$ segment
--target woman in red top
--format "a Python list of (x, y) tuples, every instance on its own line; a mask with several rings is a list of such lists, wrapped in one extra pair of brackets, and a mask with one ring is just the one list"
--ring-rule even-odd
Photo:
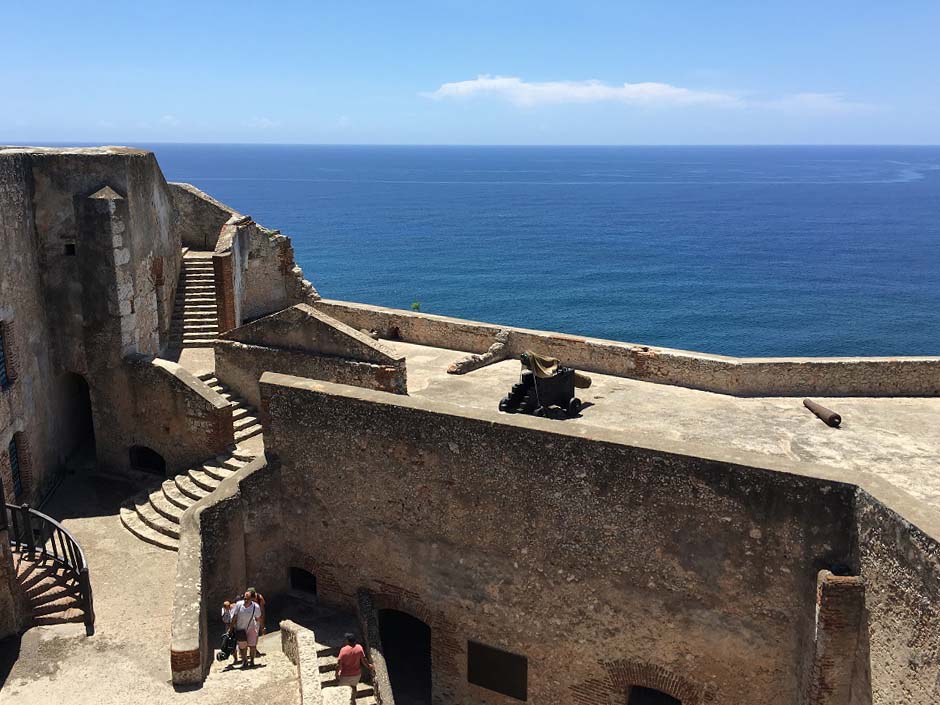
[(345, 638), (346, 644), (341, 649), (338, 656), (337, 673), (337, 685), (350, 687), (350, 703), (354, 705), (356, 700), (356, 691), (361, 675), (361, 665), (366, 665), (374, 674), (374, 666), (366, 659), (363, 648), (356, 643), (355, 636), (351, 633), (346, 633)]

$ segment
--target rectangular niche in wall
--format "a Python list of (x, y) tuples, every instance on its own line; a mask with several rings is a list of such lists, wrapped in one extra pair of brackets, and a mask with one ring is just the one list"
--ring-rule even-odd
[(527, 701), (527, 657), (511, 653), (472, 641), (468, 641), (468, 682), (523, 701)]

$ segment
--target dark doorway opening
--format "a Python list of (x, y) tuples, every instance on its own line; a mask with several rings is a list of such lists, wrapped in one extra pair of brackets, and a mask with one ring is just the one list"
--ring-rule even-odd
[(681, 701), (657, 690), (638, 686), (634, 686), (630, 689), (628, 705), (681, 705)]
[(422, 621), (403, 612), (395, 610), (379, 610), (379, 625), (384, 654), (396, 705), (430, 705), (432, 688), (431, 679), (431, 628)]
[(315, 575), (301, 568), (295, 567), (290, 567), (290, 584), (291, 588), (308, 594), (313, 596), (317, 596), (317, 583)]
[(132, 446), (129, 450), (130, 462), (132, 469), (161, 476), (166, 476), (166, 463), (163, 457), (151, 448), (144, 446)]
[(58, 381), (58, 407), (57, 419), (60, 462), (70, 471), (94, 469), (96, 460), (96, 450), (92, 407), (89, 386), (82, 375), (70, 372), (62, 375)]

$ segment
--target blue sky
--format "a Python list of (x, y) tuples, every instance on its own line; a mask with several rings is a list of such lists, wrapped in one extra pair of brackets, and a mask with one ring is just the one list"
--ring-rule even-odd
[(31, 2), (6, 0), (0, 18), (4, 25), (0, 51), (0, 143), (51, 142), (237, 142), (409, 144), (940, 144), (940, 1), (712, 2), (487, 2), (225, 2)]

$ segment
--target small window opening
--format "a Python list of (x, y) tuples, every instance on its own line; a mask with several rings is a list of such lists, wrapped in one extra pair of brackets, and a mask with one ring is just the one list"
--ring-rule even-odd
[(66, 256), (74, 256), (76, 253), (76, 245), (73, 243), (66, 243), (64, 246)]
[(637, 686), (630, 687), (628, 705), (682, 705), (680, 701), (660, 691), (648, 688)]
[(19, 455), (16, 434), (10, 441), (8, 447), (8, 451), (10, 462), (14, 496), (18, 498), (22, 493), (23, 490)]
[(129, 449), (130, 463), (133, 469), (161, 476), (166, 476), (166, 463), (164, 459), (160, 454), (148, 447), (144, 446), (133, 446)]
[(315, 596), (317, 595), (317, 583), (315, 575), (301, 568), (290, 567), (290, 584), (291, 588)]
[(522, 701), (527, 701), (527, 659), (526, 657), (468, 640), (468, 682)]
[(5, 389), (11, 386), (10, 372), (7, 365), (7, 358), (5, 346), (5, 337), (4, 324), (0, 321), (0, 390)]

